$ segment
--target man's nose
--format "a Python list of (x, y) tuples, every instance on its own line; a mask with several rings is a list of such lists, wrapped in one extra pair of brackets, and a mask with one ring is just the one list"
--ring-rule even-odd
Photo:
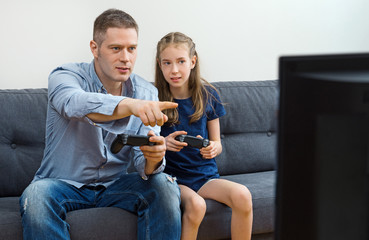
[(128, 62), (129, 60), (129, 54), (127, 50), (123, 49), (120, 54), (120, 61), (123, 62)]

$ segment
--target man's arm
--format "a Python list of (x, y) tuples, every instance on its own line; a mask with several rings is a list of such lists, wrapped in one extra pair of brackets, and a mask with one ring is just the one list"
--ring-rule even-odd
[(140, 118), (145, 126), (156, 126), (154, 125), (162, 126), (167, 120), (167, 116), (161, 112), (165, 109), (175, 108), (179, 105), (177, 103), (169, 102), (152, 101), (144, 100), (130, 98), (126, 98), (119, 102), (112, 115), (105, 115), (98, 113), (92, 113), (85, 115), (90, 119), (95, 122), (105, 122), (119, 119), (127, 117), (133, 115)]

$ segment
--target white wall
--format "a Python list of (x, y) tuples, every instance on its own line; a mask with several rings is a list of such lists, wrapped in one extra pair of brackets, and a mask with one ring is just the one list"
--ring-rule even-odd
[(153, 81), (155, 48), (158, 40), (165, 34), (171, 31), (181, 31), (191, 36), (196, 43), (201, 62), (203, 76), (210, 81), (239, 80), (257, 80), (278, 79), (278, 57), (282, 55), (369, 52), (369, 0), (208, 0), (93, 0), (65, 0), (61, 1), (51, 0), (3, 0), (0, 4), (0, 88), (28, 88), (47, 87), (47, 77), (51, 70), (62, 63), (71, 62), (92, 61), (92, 56), (89, 49), (89, 42), (92, 37), (92, 27), (94, 19), (103, 11), (112, 7), (124, 10), (131, 14), (140, 25), (139, 44), (139, 54), (134, 71), (149, 80)]

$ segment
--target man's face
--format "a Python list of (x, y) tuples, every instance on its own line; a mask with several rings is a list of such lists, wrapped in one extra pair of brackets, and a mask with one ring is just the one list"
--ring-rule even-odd
[(99, 47), (95, 41), (91, 41), (90, 46), (95, 59), (95, 69), (98, 76), (104, 85), (114, 82), (123, 82), (127, 80), (131, 74), (136, 60), (137, 52), (137, 42), (138, 38), (136, 30), (133, 28), (108, 28), (103, 41)]

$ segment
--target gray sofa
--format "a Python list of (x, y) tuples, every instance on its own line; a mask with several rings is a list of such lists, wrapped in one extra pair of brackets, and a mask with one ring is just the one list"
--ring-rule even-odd
[[(274, 80), (268, 81), (251, 81), (217, 82), (213, 84), (218, 88), (228, 114), (221, 118), (221, 133), (223, 148), (222, 154), (217, 158), (217, 162), (221, 177), (246, 185), (250, 190), (253, 196), (253, 240), (260, 239), (273, 239), (275, 202), (276, 154), (276, 137), (278, 94), (278, 82)], [(18, 200), (25, 187), (29, 184), (39, 166), (43, 155), (47, 98), (47, 89), (13, 89), (9, 90), (0, 90), (0, 240), (11, 240), (22, 239), (22, 231)], [(70, 225), (71, 239), (98, 239), (136, 239), (136, 215), (117, 208), (98, 208), (73, 211), (68, 213), (67, 221)], [(205, 218), (200, 227), (198, 239), (230, 239), (231, 209), (224, 205), (211, 200), (207, 200), (207, 212)]]

